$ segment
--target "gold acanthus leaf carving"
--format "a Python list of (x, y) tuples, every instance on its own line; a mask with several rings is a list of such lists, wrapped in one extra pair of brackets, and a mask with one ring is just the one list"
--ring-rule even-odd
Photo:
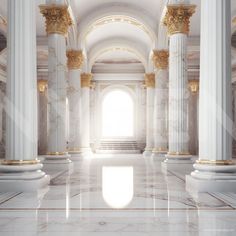
[(92, 81), (93, 75), (90, 73), (82, 73), (81, 76), (81, 87), (83, 88), (85, 87), (89, 87), (89, 89), (92, 85)]
[(67, 63), (68, 69), (80, 69), (83, 64), (84, 60), (83, 53), (81, 50), (68, 50), (66, 54), (67, 54)]
[(40, 79), (37, 81), (38, 85), (38, 89), (40, 93), (44, 93), (47, 87), (48, 83), (48, 81), (46, 80)]
[(158, 69), (167, 69), (169, 61), (169, 54), (168, 50), (153, 50), (153, 60), (154, 66)]
[(167, 11), (163, 21), (164, 25), (166, 25), (168, 29), (168, 34), (171, 35), (179, 33), (187, 34), (189, 33), (190, 23), (190, 18), (195, 12), (196, 6), (194, 5), (179, 5), (175, 4), (177, 5), (168, 5), (167, 7)]
[(41, 14), (45, 17), (46, 21), (46, 30), (47, 34), (61, 34), (65, 36), (66, 36), (68, 32), (69, 26), (71, 26), (73, 22), (71, 18), (70, 14), (68, 10), (68, 6), (64, 5), (57, 5), (54, 4), (50, 5), (39, 5)]
[(155, 74), (153, 73), (147, 73), (149, 74), (145, 74), (145, 81), (144, 81), (146, 89), (147, 88), (154, 88), (155, 86)]
[(197, 79), (192, 79), (188, 81), (188, 85), (190, 90), (191, 90), (192, 93), (198, 93), (199, 89), (199, 80)]

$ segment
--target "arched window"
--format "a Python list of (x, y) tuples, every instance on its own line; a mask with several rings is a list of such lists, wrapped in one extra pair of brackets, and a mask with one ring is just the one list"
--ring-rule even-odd
[(134, 135), (134, 104), (133, 100), (131, 96), (128, 92), (121, 90), (112, 90), (104, 97), (102, 105), (102, 136), (105, 138), (112, 138), (133, 137)]

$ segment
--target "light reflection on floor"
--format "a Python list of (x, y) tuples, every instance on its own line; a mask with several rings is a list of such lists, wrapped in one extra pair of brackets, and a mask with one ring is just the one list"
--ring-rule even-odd
[(132, 235), (136, 236), (143, 235), (211, 235), (236, 235), (236, 195), (231, 193), (224, 194), (216, 193), (202, 194), (194, 199), (185, 191), (184, 169), (181, 173), (170, 172), (163, 174), (161, 170), (159, 160), (143, 159), (141, 155), (116, 155), (112, 157), (99, 155), (91, 159), (82, 160), (74, 164), (73, 168), (69, 169), (65, 167), (45, 166), (45, 170), (50, 174), (52, 178), (50, 186), (35, 193), (0, 193), (0, 235), (58, 235), (95, 236)]

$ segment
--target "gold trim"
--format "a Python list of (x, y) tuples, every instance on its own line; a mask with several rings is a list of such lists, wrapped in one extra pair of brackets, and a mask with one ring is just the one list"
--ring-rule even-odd
[(30, 165), (39, 164), (40, 162), (41, 161), (36, 159), (34, 160), (5, 160), (1, 161), (1, 165)]
[(155, 153), (159, 153), (166, 152), (167, 154), (168, 150), (165, 148), (160, 148), (162, 147), (158, 148), (154, 148), (152, 151)]
[(198, 93), (199, 89), (199, 80), (197, 79), (192, 79), (188, 81), (188, 85), (191, 92), (194, 94)]
[(153, 73), (147, 73), (149, 74), (145, 74), (145, 78), (144, 83), (146, 88), (155, 88), (155, 74)]
[(67, 155), (67, 152), (48, 152), (47, 155), (54, 156), (58, 156)]
[(67, 63), (68, 69), (72, 70), (75, 69), (80, 69), (82, 67), (84, 59), (83, 54), (84, 53), (80, 50), (69, 50), (66, 52), (67, 58)]
[(69, 26), (71, 26), (73, 23), (70, 14), (68, 10), (68, 6), (64, 5), (60, 5), (52, 4), (50, 5), (41, 5), (39, 6), (41, 14), (45, 17), (46, 21), (46, 30), (47, 34), (60, 34), (66, 36), (68, 32)]
[(44, 93), (47, 87), (48, 83), (48, 81), (47, 80), (39, 79), (37, 82), (39, 92), (42, 93)]
[(180, 156), (187, 156), (192, 155), (188, 152), (168, 152), (167, 155)]
[(89, 87), (89, 89), (92, 85), (91, 80), (92, 82), (93, 75), (90, 73), (82, 73), (81, 76), (81, 86), (82, 88)]
[(195, 13), (196, 5), (182, 5), (177, 4), (173, 5), (167, 5), (167, 11), (163, 21), (164, 25), (167, 26), (168, 30), (168, 34), (169, 36), (174, 34), (181, 33), (185, 34), (189, 34), (190, 24), (190, 17)]
[(235, 163), (231, 160), (200, 160), (202, 159), (196, 161), (197, 164), (212, 165), (232, 165)]
[(153, 50), (153, 59), (152, 57), (154, 65), (157, 69), (166, 69), (168, 68), (169, 60), (169, 54), (168, 50)]

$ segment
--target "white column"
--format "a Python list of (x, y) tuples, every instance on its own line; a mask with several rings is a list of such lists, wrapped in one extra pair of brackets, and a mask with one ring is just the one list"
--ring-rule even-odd
[(170, 52), (169, 59), (169, 151), (166, 157), (165, 163), (187, 163), (191, 156), (189, 153), (188, 143), (189, 139), (188, 134), (187, 113), (188, 99), (188, 92), (187, 69), (187, 35), (189, 31), (189, 22), (190, 18), (194, 12), (195, 6), (191, 5), (180, 5), (167, 5), (167, 11), (164, 22), (168, 28), (169, 40), (169, 54)]
[(47, 108), (48, 104), (47, 91), (47, 80), (43, 79), (39, 79), (41, 80), (38, 80), (38, 151), (39, 155), (45, 155), (47, 151), (47, 120), (48, 116)]
[(154, 113), (154, 129), (153, 127), (154, 135), (154, 147), (152, 157), (158, 157), (161, 161), (163, 154), (167, 154), (168, 148), (168, 128), (167, 124), (168, 118), (168, 113), (167, 111), (168, 105), (168, 60), (169, 54), (167, 50), (155, 50), (153, 53), (153, 60), (155, 68), (155, 90)]
[(234, 82), (232, 85), (232, 100), (233, 108), (232, 106), (233, 115), (232, 113), (233, 121), (233, 133), (232, 148), (232, 156), (233, 154), (232, 158), (236, 158), (236, 85)]
[(199, 122), (199, 159), (194, 165), (195, 171), (191, 175), (186, 177), (186, 188), (191, 191), (202, 192), (215, 191), (220, 192), (225, 191), (232, 192), (236, 192), (236, 166), (232, 161), (232, 118), (231, 83), (231, 11), (231, 0), (209, 0), (202, 1), (201, 8), (201, 72), (200, 79)]
[(82, 97), (81, 102), (82, 100), (81, 113), (81, 132), (80, 136), (81, 140), (81, 146), (82, 156), (84, 157), (88, 157), (92, 154), (90, 146), (90, 91), (92, 76), (92, 74), (88, 73), (85, 73), (81, 74), (81, 93)]
[(69, 147), (68, 149), (72, 159), (74, 160), (78, 160), (81, 155), (81, 148), (80, 150), (81, 144), (80, 130), (81, 112), (81, 68), (83, 61), (83, 54), (81, 50), (68, 50), (67, 53), (67, 64), (69, 71), (68, 76), (69, 74), (69, 85), (67, 93), (68, 94), (69, 110)]
[(44, 185), (48, 184), (50, 178), (41, 171), (42, 165), (37, 159), (37, 86), (36, 63), (36, 36), (35, 1), (27, 0), (8, 0), (8, 36), (7, 79), (6, 106), (7, 119), (6, 130), (6, 159), (0, 164), (0, 187), (1, 191), (28, 191), (35, 190)]
[(41, 12), (46, 19), (46, 29), (48, 36), (48, 97), (49, 121), (48, 144), (48, 152), (46, 158), (45, 163), (66, 163), (70, 162), (69, 157), (67, 150), (66, 127), (66, 108), (67, 86), (67, 80), (66, 76), (67, 72), (66, 59), (66, 39), (65, 37), (67, 34), (69, 26), (72, 24), (68, 9), (68, 7), (64, 5), (57, 5), (53, 4), (51, 5), (44, 5), (40, 6)]
[(151, 156), (154, 144), (153, 129), (153, 125), (154, 107), (154, 102), (155, 78), (155, 74), (153, 73), (149, 73), (151, 74), (145, 74), (145, 78), (146, 94), (147, 97), (146, 102), (146, 145), (145, 150), (143, 154), (146, 157)]

